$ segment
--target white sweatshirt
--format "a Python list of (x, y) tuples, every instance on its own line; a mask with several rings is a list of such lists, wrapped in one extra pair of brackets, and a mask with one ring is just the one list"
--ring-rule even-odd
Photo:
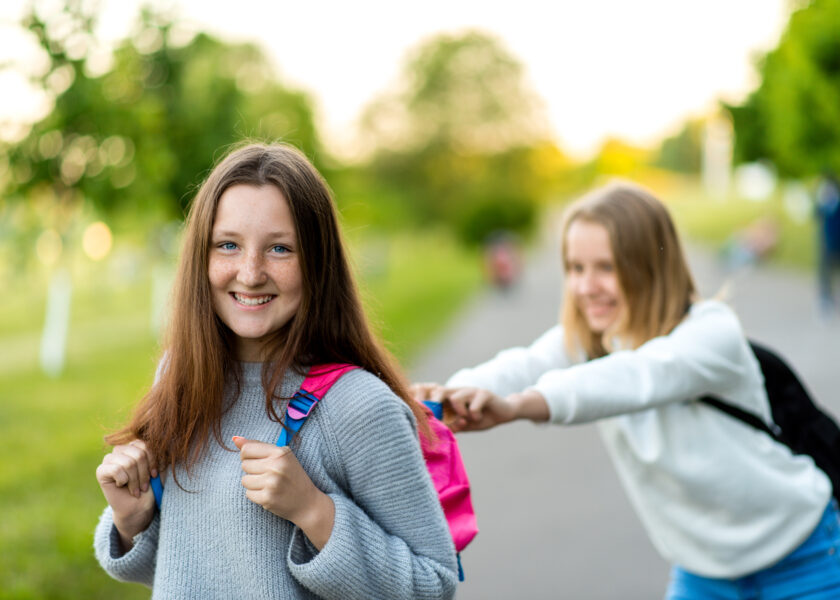
[(600, 432), (622, 482), (655, 547), (665, 559), (701, 576), (724, 578), (739, 577), (774, 564), (806, 540), (818, 522), (831, 496), (831, 482), (808, 456), (792, 455), (789, 449), (749, 426), (695, 400), (710, 393), (772, 422), (760, 368), (731, 309), (716, 300), (695, 303), (685, 320), (666, 336), (654, 338), (635, 350), (616, 351), (605, 357), (578, 364), (565, 352), (562, 327), (554, 326), (529, 347), (508, 349), (475, 368), (460, 370), (447, 381), (448, 387), (477, 386), (503, 396), (533, 387), (547, 399), (552, 424), (570, 424), (599, 420)]

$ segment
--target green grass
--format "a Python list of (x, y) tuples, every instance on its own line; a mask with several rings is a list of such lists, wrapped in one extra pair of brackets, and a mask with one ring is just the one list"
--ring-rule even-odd
[(0, 579), (3, 583), (0, 598), (147, 598), (149, 592), (137, 585), (122, 585), (105, 576), (94, 560), (92, 552), (92, 531), (104, 502), (93, 474), (104, 452), (103, 435), (123, 419), (149, 382), (156, 344), (151, 336), (141, 337), (115, 352), (106, 347), (86, 354), (83, 360), (72, 360), (61, 378), (49, 379), (33, 369), (0, 377), (3, 401), (0, 405), (0, 434), (4, 439), (0, 480), (0, 505), (4, 516), (0, 524)]
[[(45, 278), (37, 276), (5, 286), (22, 292), (0, 300), (0, 436), (3, 440), (0, 460), (0, 599), (148, 598), (149, 592), (143, 586), (114, 582), (98, 566), (92, 552), (92, 530), (105, 503), (93, 474), (105, 451), (103, 436), (124, 421), (151, 381), (158, 347), (149, 325), (150, 298), (148, 273), (143, 270), (114, 284), (110, 266), (90, 266), (75, 274), (66, 369), (54, 380), (38, 372), (37, 357), (44, 308)], [(373, 242), (359, 234), (354, 245), (368, 305), (389, 344), (403, 361), (408, 359), (445, 324), (477, 286), (481, 275), (477, 255), (462, 250), (441, 233), (391, 235), (388, 242)]]
[(480, 256), (477, 251), (466, 251), (443, 232), (428, 232), (422, 235), (408, 235), (376, 240), (360, 246), (361, 254), (360, 267), (364, 283), (363, 294), (367, 310), (390, 349), (403, 364), (410, 364), (417, 351), (448, 323), (460, 307), (464, 298), (479, 287), (482, 279)]

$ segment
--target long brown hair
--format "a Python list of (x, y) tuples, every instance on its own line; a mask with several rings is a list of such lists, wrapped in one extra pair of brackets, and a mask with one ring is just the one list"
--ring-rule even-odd
[(241, 373), (234, 353), (233, 334), (214, 312), (208, 275), (208, 264), (212, 229), (219, 200), (226, 190), (234, 185), (276, 186), (287, 200), (295, 223), (302, 280), (302, 296), (296, 315), (269, 340), (262, 376), (266, 397), (266, 411), (271, 419), (281, 422), (277, 392), (288, 368), (303, 373), (311, 365), (330, 363), (351, 363), (379, 376), (411, 409), (422, 432), (429, 433), (424, 410), (411, 397), (398, 365), (371, 332), (347, 258), (332, 197), (325, 181), (300, 151), (284, 144), (251, 144), (232, 151), (213, 169), (193, 200), (186, 223), (184, 243), (173, 293), (173, 310), (166, 334), (159, 378), (140, 403), (128, 425), (105, 438), (110, 445), (142, 438), (161, 469), (183, 463), (189, 469), (207, 446), (211, 433), (221, 446), (221, 421), (226, 383), (240, 387)]
[[(675, 227), (666, 207), (650, 192), (634, 184), (617, 180), (586, 195), (568, 207), (565, 213), (562, 231), (563, 256), (567, 253), (566, 242), (570, 225), (578, 220), (599, 224), (607, 230), (618, 277), (627, 307), (612, 326), (600, 334), (592, 331), (576, 305), (569, 289), (565, 289), (561, 320), (564, 329), (567, 349), (573, 356), (581, 351), (590, 359), (605, 355), (611, 350), (610, 339), (616, 336), (632, 349), (655, 337), (669, 333), (685, 316), (687, 309), (696, 297), (696, 288)], [(569, 269), (564, 258), (564, 268)]]

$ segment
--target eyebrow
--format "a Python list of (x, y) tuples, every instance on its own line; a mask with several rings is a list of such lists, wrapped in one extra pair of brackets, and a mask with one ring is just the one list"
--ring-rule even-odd
[[(241, 232), (225, 230), (215, 230), (211, 232), (211, 237), (238, 237), (242, 235)], [(294, 237), (294, 232), (290, 231), (275, 231), (267, 233), (266, 237), (274, 239), (283, 238)]]

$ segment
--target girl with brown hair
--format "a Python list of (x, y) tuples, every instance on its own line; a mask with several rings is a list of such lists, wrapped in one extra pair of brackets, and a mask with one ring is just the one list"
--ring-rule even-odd
[(773, 424), (761, 370), (733, 311), (720, 301), (699, 299), (674, 226), (665, 206), (648, 191), (628, 183), (613, 183), (582, 198), (567, 209), (561, 233), (565, 277), (561, 321), (528, 347), (507, 349), (481, 365), (456, 372), (443, 387), (431, 383), (413, 386), (414, 397), (448, 401), (457, 416), (451, 426), (456, 431), (482, 430), (519, 419), (563, 425), (597, 421), (602, 437), (631, 501), (657, 550), (674, 565), (667, 599), (840, 598), (840, 521), (830, 481), (809, 456), (797, 455), (765, 434), (698, 400), (707, 394), (719, 397)]
[[(251, 144), (232, 152), (215, 167), (196, 195), (188, 218), (164, 352), (155, 382), (126, 427), (105, 438), (114, 448), (97, 469), (97, 479), (108, 503), (95, 533), (96, 558), (114, 578), (151, 585), (154, 598), (451, 598), (457, 579), (454, 546), (418, 443), (418, 429), (428, 432), (424, 411), (409, 395), (397, 366), (369, 330), (342, 243), (334, 205), (324, 180), (300, 152), (288, 146)], [(275, 446), (286, 406), (310, 367), (337, 363), (362, 367), (343, 374), (320, 401), (290, 446)], [(166, 493), (157, 511), (149, 480), (157, 475), (166, 481)]]

